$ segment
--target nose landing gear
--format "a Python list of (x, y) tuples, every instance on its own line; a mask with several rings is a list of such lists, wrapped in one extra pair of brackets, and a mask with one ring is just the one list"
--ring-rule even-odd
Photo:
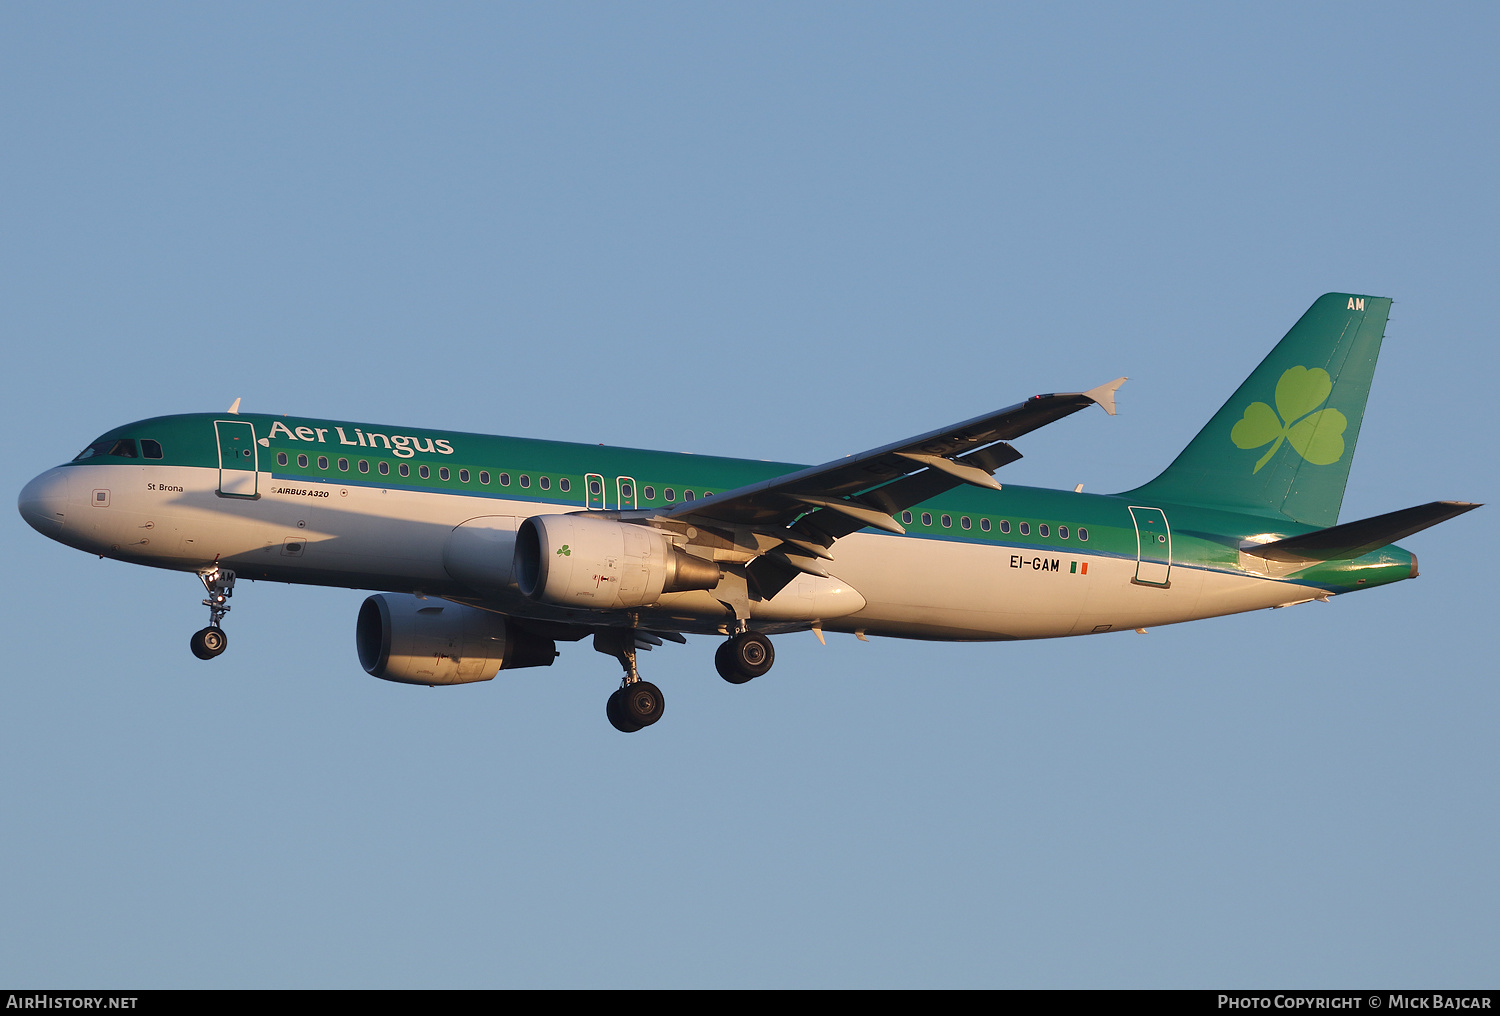
[(198, 573), (209, 596), (202, 603), (210, 609), (210, 624), (193, 635), (190, 641), (191, 652), (200, 660), (209, 660), (222, 654), (227, 647), (227, 635), (221, 627), (222, 619), (231, 609), (227, 601), (232, 596), (235, 579), (235, 572), (215, 565)]

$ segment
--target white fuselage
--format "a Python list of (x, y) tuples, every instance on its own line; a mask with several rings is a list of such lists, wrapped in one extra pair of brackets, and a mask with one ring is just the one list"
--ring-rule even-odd
[[(22, 494), (21, 510), (31, 524), (54, 539), (79, 549), (139, 564), (193, 572), (219, 562), (246, 577), (456, 597), (515, 614), (587, 621), (589, 612), (546, 607), (521, 597), (505, 573), (486, 589), (455, 578), (452, 536), (465, 522), (513, 533), (516, 521), (549, 511), (577, 511), (577, 506), (358, 485), (284, 480), (260, 473), (257, 499), (222, 497), (216, 468), (79, 464), (52, 469), (33, 480)], [(809, 627), (912, 638), (963, 640), (1045, 638), (1160, 625), (1304, 601), (1307, 587), (1244, 573), (1174, 563), (1169, 587), (1137, 583), (1137, 557), (1068, 549), (1059, 553), (954, 540), (860, 532), (840, 540), (827, 567), (833, 579), (802, 575), (770, 601), (751, 601), (751, 617), (761, 628), (790, 630)], [(710, 592), (667, 594), (656, 607), (639, 612), (682, 630), (722, 630), (726, 609)], [(501, 542), (495, 569), (508, 569)]]

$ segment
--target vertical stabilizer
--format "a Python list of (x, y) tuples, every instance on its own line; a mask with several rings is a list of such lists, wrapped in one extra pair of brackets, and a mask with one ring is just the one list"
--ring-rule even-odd
[(1319, 298), (1195, 438), (1160, 476), (1128, 495), (1141, 501), (1185, 503), (1282, 517), (1323, 528), (1336, 524), (1391, 304), (1388, 298), (1330, 293)]

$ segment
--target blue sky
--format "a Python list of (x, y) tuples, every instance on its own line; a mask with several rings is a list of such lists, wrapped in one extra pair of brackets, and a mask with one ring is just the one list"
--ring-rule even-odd
[[(1004, 482), (1124, 490), (1160, 470), (1321, 292), (1391, 295), (1396, 302), (1344, 506), (1346, 521), (1436, 499), (1495, 500), (1497, 27), (1493, 6), (899, 5), (9, 5), (0, 10), (1, 465), (13, 492), (111, 426), (147, 416), (227, 407), (655, 448), (813, 463), (1020, 401), (1129, 374), (1117, 418), (1086, 412), (1026, 438)], [(0, 982), (88, 986), (1475, 986), (1496, 981), (1500, 832), (1485, 509), (1410, 539), (1421, 579), (1323, 604), (1086, 639), (976, 646), (784, 636), (769, 677), (735, 688), (715, 677), (707, 638), (642, 658), (668, 702), (662, 724), (625, 738), (603, 719), (616, 664), (586, 648), (476, 688), (417, 690), (369, 679), (352, 650), (360, 592), (246, 584), (236, 591), (229, 654), (202, 665), (185, 644), (204, 620), (196, 578), (94, 559), (41, 539), (12, 512), (3, 524), (3, 619), (12, 662), (0, 687)]]

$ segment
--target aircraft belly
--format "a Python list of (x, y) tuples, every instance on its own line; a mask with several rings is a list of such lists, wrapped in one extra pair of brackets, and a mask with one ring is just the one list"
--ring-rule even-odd
[(902, 538), (859, 534), (839, 543), (830, 570), (863, 594), (868, 606), (835, 627), (861, 626), (869, 633), (945, 639), (1000, 639), (1053, 637), (1069, 634), (1083, 606), (1088, 581), (1069, 568), (1080, 556), (1049, 549), (990, 546), (967, 542)]
[(1080, 613), (1070, 634), (1086, 634), (1170, 624), (1199, 617), (1198, 610), (1205, 574), (1203, 570), (1177, 563), (1172, 567), (1168, 587), (1137, 582), (1137, 560), (1132, 557), (1100, 557), (1090, 561), (1088, 577), (1092, 582), (1086, 607)]
[(1136, 560), (1124, 557), (1079, 554), (1072, 548), (986, 546), (954, 541), (915, 540), (862, 534), (839, 545), (832, 571), (866, 596), (866, 608), (827, 627), (909, 637), (941, 639), (1006, 639), (1041, 638), (1150, 627), (1280, 605), (1309, 598), (1308, 587), (1176, 563), (1168, 587), (1136, 583)]

